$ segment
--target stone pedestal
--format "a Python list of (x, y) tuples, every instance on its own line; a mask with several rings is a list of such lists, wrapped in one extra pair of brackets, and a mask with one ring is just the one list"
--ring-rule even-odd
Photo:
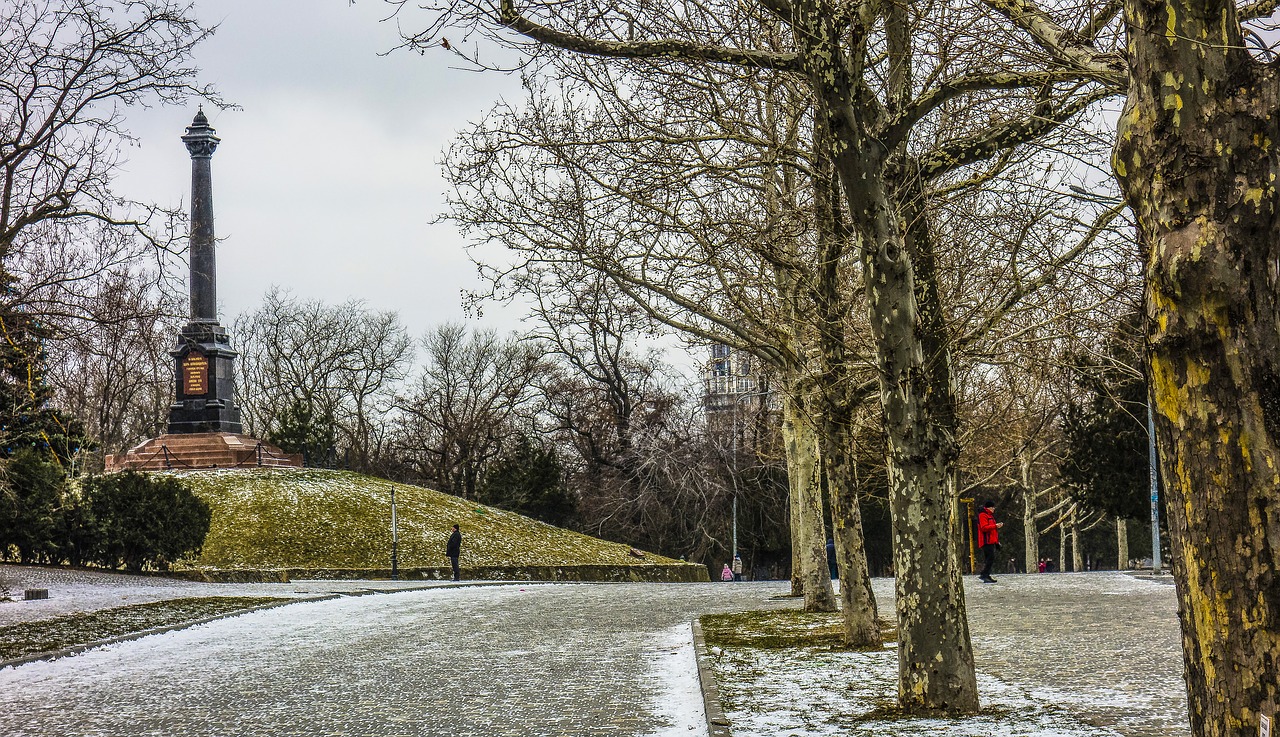
[(239, 434), (224, 432), (196, 433), (168, 434), (147, 440), (122, 455), (107, 455), (105, 471), (110, 472), (125, 470), (172, 470), (226, 468), (283, 467), (298, 468), (303, 466), (302, 455), (288, 454), (272, 444)]
[(167, 431), (171, 434), (220, 432), (237, 434), (242, 431), (240, 409), (235, 405), (234, 386), (234, 359), (237, 354), (232, 348), (226, 330), (215, 322), (205, 321), (192, 321), (178, 335), (177, 347), (171, 353), (175, 360), (176, 384), (175, 401), (171, 404)]

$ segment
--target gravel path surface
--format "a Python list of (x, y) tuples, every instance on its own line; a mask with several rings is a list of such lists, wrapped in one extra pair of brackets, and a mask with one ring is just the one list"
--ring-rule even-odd
[(0, 733), (17, 737), (72, 737), (78, 735), (407, 735), (635, 735), (685, 735), (705, 733), (687, 623), (701, 613), (792, 605), (769, 597), (787, 591), (786, 582), (750, 584), (695, 584), (513, 585), (429, 590), (301, 603), (99, 649), (73, 657), (0, 670)]

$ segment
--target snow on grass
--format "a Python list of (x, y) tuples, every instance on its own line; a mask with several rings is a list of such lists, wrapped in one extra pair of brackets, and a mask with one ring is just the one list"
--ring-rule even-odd
[(679, 562), (649, 553), (642, 560), (628, 554), (629, 547), (592, 538), (511, 513), (431, 490), (347, 472), (312, 469), (257, 469), (180, 472), (178, 476), (212, 506), (212, 527), (199, 559), (187, 562), (198, 568), (388, 568), (391, 554), (391, 491), (395, 488), (399, 536), (398, 549), (399, 565), (404, 568), (447, 566), (444, 550), (452, 524), (459, 524), (464, 537), (462, 566), (545, 566), (674, 564)]
[[(966, 586), (966, 598), (976, 660), (982, 712), (976, 716), (952, 720), (904, 718), (897, 711), (897, 645), (887, 642), (883, 650), (860, 652), (839, 650), (818, 637), (804, 643), (804, 635), (826, 616), (796, 612), (760, 612), (703, 618), (709, 645), (720, 630), (728, 631), (711, 658), (723, 704), (735, 737), (824, 737), (838, 735), (942, 735), (946, 737), (1082, 737), (1089, 735), (1136, 737), (1181, 737), (1189, 733), (1174, 590), (1169, 585), (1118, 573), (1003, 576), (1000, 586)], [(893, 612), (892, 580), (873, 581), (881, 613)]]
[(154, 628), (173, 625), (288, 600), (274, 597), (210, 597), (206, 598), (187, 598), (133, 605), (100, 611), (85, 615), (64, 616), (37, 622), (26, 622), (0, 627), (0, 660), (6, 660), (104, 640)]
[(802, 648), (771, 649), (739, 648), (724, 650), (714, 661), (723, 705), (736, 737), (834, 737), (838, 735), (943, 735), (949, 737), (1077, 737), (1122, 734), (1110, 729), (1084, 723), (1067, 711), (989, 676), (978, 677), (985, 709), (978, 716), (956, 719), (903, 718), (893, 715), (897, 685), (897, 659), (893, 644), (881, 651), (857, 652)]

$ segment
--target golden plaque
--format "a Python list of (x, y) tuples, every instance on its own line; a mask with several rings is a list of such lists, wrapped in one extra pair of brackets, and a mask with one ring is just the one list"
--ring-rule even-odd
[(193, 351), (182, 362), (183, 390), (185, 395), (205, 395), (208, 391), (208, 359), (202, 354)]

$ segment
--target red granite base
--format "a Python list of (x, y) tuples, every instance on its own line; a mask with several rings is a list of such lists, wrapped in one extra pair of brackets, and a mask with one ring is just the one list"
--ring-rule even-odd
[(104, 469), (108, 472), (130, 469), (137, 470), (164, 470), (273, 467), (303, 467), (301, 454), (288, 454), (272, 444), (244, 435), (222, 432), (210, 433), (168, 434), (147, 440), (123, 454), (106, 455)]

